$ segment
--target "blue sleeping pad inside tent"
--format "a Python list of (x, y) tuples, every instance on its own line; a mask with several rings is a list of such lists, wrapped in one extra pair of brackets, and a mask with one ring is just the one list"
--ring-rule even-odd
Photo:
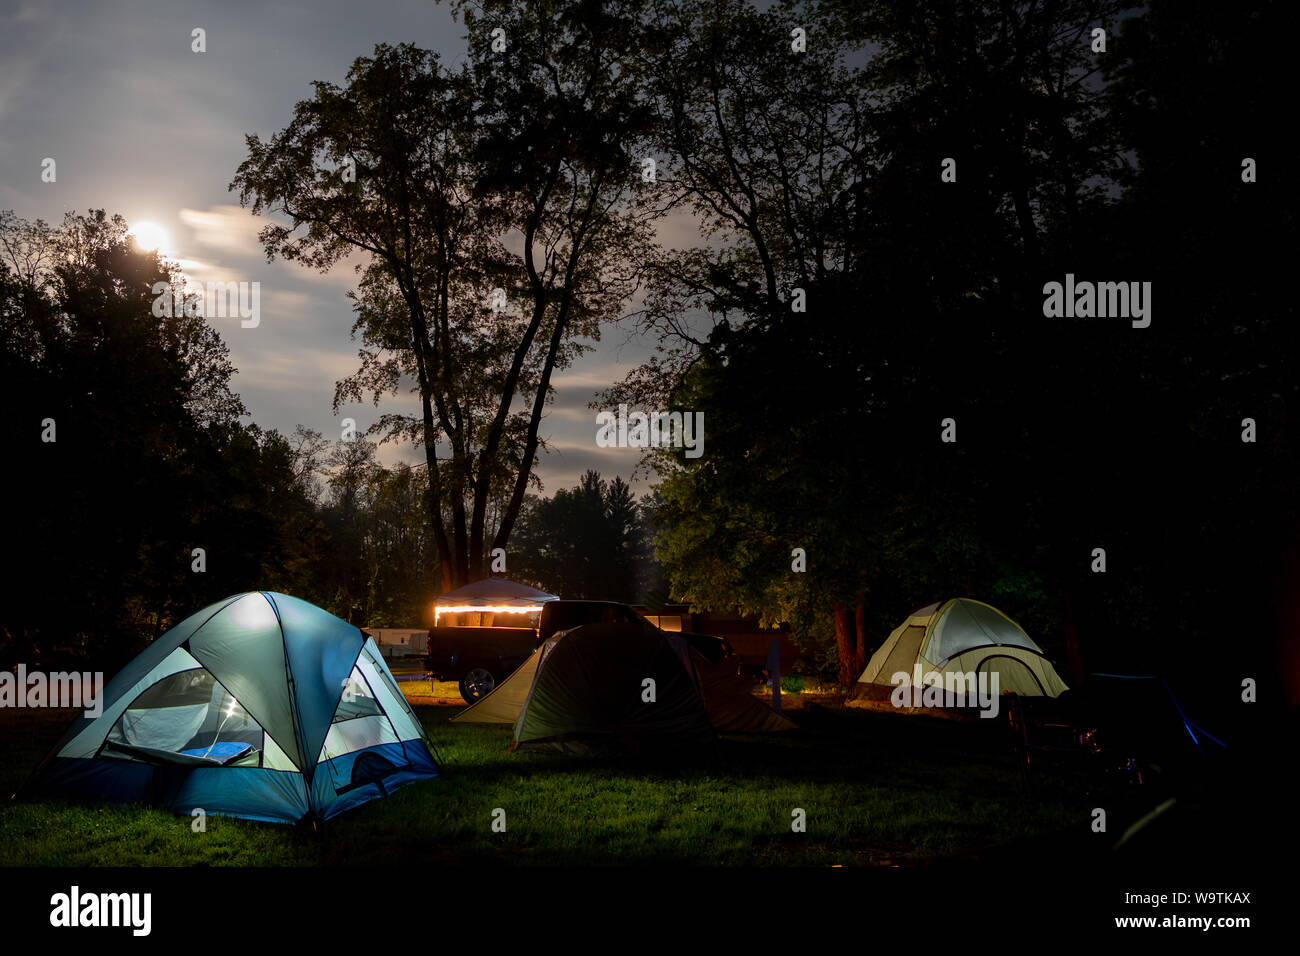
[(193, 748), (181, 751), (173, 751), (127, 744), (108, 740), (105, 745), (106, 749), (144, 760), (151, 763), (171, 764), (183, 766), (223, 766), (254, 750), (250, 744), (235, 742), (214, 744), (211, 748), (205, 747)]
[(219, 742), (207, 747), (192, 748), (180, 751), (182, 755), (211, 759), (223, 765), (252, 751), (253, 747), (249, 743), (235, 742)]

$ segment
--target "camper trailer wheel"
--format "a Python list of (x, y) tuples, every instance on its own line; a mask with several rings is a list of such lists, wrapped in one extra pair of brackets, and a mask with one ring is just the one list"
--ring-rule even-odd
[(485, 667), (472, 667), (463, 674), (459, 681), (459, 688), (463, 698), (466, 702), (471, 704), (485, 696), (495, 688), (497, 682), (493, 673)]

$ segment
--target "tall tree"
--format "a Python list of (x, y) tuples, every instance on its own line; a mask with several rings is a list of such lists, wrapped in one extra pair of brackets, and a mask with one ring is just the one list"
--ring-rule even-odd
[[(260, 235), (268, 257), (282, 256), (325, 271), (349, 255), (358, 255), (362, 279), (354, 296), (358, 318), (354, 330), (365, 342), (360, 371), (338, 386), (336, 402), (399, 390), (405, 375), (413, 377), (421, 411), (416, 419), (389, 415), (373, 427), (388, 436), (407, 435), (423, 447), (427, 474), (427, 506), (446, 585), (463, 582), (470, 570), (466, 491), (472, 480), (473, 447), (483, 426), (483, 381), (508, 368), (518, 378), (529, 358), (529, 349), (513, 350), (479, 314), (487, 311), (488, 291), (498, 284), (510, 285), (508, 257), (498, 240), (492, 204), (474, 189), (473, 144), (466, 118), (474, 112), (469, 76), (442, 70), (434, 54), (413, 47), (380, 45), (373, 56), (356, 60), (343, 87), (317, 82), (313, 99), (299, 103), (289, 126), (266, 143), (254, 134), (246, 138), (249, 152), (231, 185), (255, 213), (279, 213), (288, 223), (269, 222)], [(509, 388), (499, 396), (508, 413), (515, 397)]]
[[(509, 222), (522, 245), (523, 286), (530, 333), (550, 321), (550, 332), (524, 439), (523, 461), (530, 464), (541, 444), (539, 429), (551, 372), (565, 360), (564, 346), (570, 337), (599, 338), (601, 321), (616, 318), (637, 287), (639, 259), (650, 246), (650, 225), (660, 212), (641, 174), (651, 119), (633, 63), (639, 44), (638, 2), (533, 0), (523, 3), (490, 0), (486, 4), (453, 3), (468, 29), (472, 70), (483, 100), (477, 119), (484, 133), (479, 142), (484, 173), (481, 185), (502, 199)], [(491, 545), (505, 548), (529, 486), (529, 472), (519, 468)], [(471, 529), (471, 563), (481, 567), (483, 555), (477, 548), (487, 508), (486, 476), (479, 471)], [(501, 406), (480, 455), (492, 455), (505, 411)]]
[[(446, 589), (484, 575), (487, 546), (504, 547), (532, 477), (552, 374), (583, 351), (582, 337), (598, 338), (600, 319), (616, 316), (634, 285), (624, 262), (643, 221), (631, 211), (633, 172), (626, 148), (636, 140), (634, 102), (610, 68), (624, 39), (611, 28), (614, 13), (584, 18), (538, 4), (501, 14), (512, 43), (504, 57), (492, 50), (488, 30), (467, 12), (472, 61), (455, 74), (440, 66), (435, 55), (409, 45), (377, 47), (374, 56), (356, 60), (343, 87), (317, 82), (315, 99), (298, 104), (293, 122), (268, 142), (248, 136), (249, 153), (232, 184), (255, 212), (280, 213), (290, 222), (265, 226), (261, 237), (267, 252), (327, 270), (349, 253), (361, 256), (356, 329), (366, 344), (359, 372), (338, 386), (336, 403), (400, 390), (411, 379), (422, 406), (416, 418), (385, 414), (373, 428), (387, 437), (407, 437), (424, 448), (430, 519)], [(497, 528), (487, 526), (493, 503), (499, 502)]]

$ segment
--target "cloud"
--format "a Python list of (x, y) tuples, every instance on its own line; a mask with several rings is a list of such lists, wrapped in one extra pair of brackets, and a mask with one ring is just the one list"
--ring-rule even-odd
[(23, 0), (8, 18), (11, 23), (26, 23), (37, 22), (48, 18), (48, 13), (45, 4), (36, 0)]
[(547, 458), (554, 459), (551, 464), (568, 460), (581, 460), (587, 462), (598, 462), (603, 472), (606, 468), (617, 469), (629, 472), (638, 465), (644, 456), (644, 450), (637, 448), (603, 448), (595, 444), (595, 430), (593, 427), (591, 440), (587, 442), (575, 441), (550, 441), (547, 446)]
[(557, 397), (557, 404), (548, 408), (545, 414), (545, 420), (557, 419), (576, 422), (595, 422), (595, 412), (586, 408), (585, 405), (577, 407), (560, 405)]
[(241, 375), (256, 379), (262, 391), (321, 391), (332, 398), (334, 382), (351, 374), (355, 370), (356, 360), (352, 357), (327, 348), (310, 348), (288, 349), (241, 343), (240, 351), (242, 360), (239, 369)]
[(705, 243), (701, 235), (699, 221), (689, 209), (678, 207), (655, 223), (655, 236), (658, 243), (668, 250), (683, 250), (695, 247)]
[(12, 9), (0, 22), (4, 24), (5, 42), (0, 45), (0, 117), (5, 117), (15, 101), (39, 99), (41, 90), (34, 80), (53, 57), (48, 56), (65, 34), (64, 17), (59, 14), (56, 22), (52, 20), (46, 4), (27, 0), (16, 9)]
[(235, 281), (248, 281), (247, 276), (217, 263), (201, 259), (185, 258), (169, 258), (168, 261), (175, 263), (188, 281), (199, 283)]
[(555, 374), (552, 378), (552, 385), (558, 390), (588, 389), (594, 391), (604, 390), (624, 375), (627, 365), (616, 362), (593, 367), (584, 362), (584, 370), (580, 372), (567, 371)]
[[(261, 230), (270, 220), (263, 216), (256, 216), (241, 206), (225, 204), (211, 206), (206, 210), (183, 208), (178, 211), (179, 220), (190, 229), (193, 242), (207, 248), (242, 257), (264, 261), (264, 250), (258, 237)], [(324, 273), (292, 263), (279, 262), (301, 280), (332, 285), (347, 289), (355, 286), (357, 281), (355, 266), (365, 260), (361, 252), (352, 252), (345, 256), (328, 271)]]
[(190, 228), (194, 242), (207, 247), (249, 256), (261, 256), (262, 248), (257, 235), (266, 222), (242, 207), (230, 205), (217, 205), (205, 210), (182, 208), (178, 213), (181, 222)]
[(541, 457), (537, 470), (543, 481), (545, 494), (549, 496), (559, 489), (576, 485), (586, 470), (595, 469), (606, 479), (619, 475), (638, 493), (646, 492), (654, 475), (645, 476), (645, 469), (639, 468), (643, 453), (640, 449), (618, 448), (602, 448), (595, 446), (593, 438), (592, 443), (557, 442), (549, 444), (547, 453)]

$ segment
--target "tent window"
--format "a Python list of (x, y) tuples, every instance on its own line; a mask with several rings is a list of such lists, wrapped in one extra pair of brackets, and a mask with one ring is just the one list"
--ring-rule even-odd
[(193, 668), (165, 677), (142, 692), (114, 724), (105, 740), (103, 755), (121, 759), (206, 766), (259, 766), (264, 730), (210, 673), (202, 668)]
[(344, 685), (342, 696), (332, 722), (336, 723), (357, 718), (382, 715), (383, 711), (360, 670), (355, 665)]
[(400, 743), (399, 738), (388, 715), (383, 710), (360, 669), (355, 665), (346, 683), (342, 697), (318, 759), (321, 762), (352, 752), (385, 743)]
[[(394, 700), (401, 704), (405, 704), (405, 698), (393, 680), (385, 667), (375, 660), (374, 656), (366, 652), (371, 664), (379, 678), (392, 696)], [(410, 713), (409, 705), (405, 709)], [(413, 712), (410, 716), (414, 717)]]
[(386, 715), (360, 718), (331, 725), (317, 762), (323, 762), (349, 753), (383, 744), (400, 742)]

